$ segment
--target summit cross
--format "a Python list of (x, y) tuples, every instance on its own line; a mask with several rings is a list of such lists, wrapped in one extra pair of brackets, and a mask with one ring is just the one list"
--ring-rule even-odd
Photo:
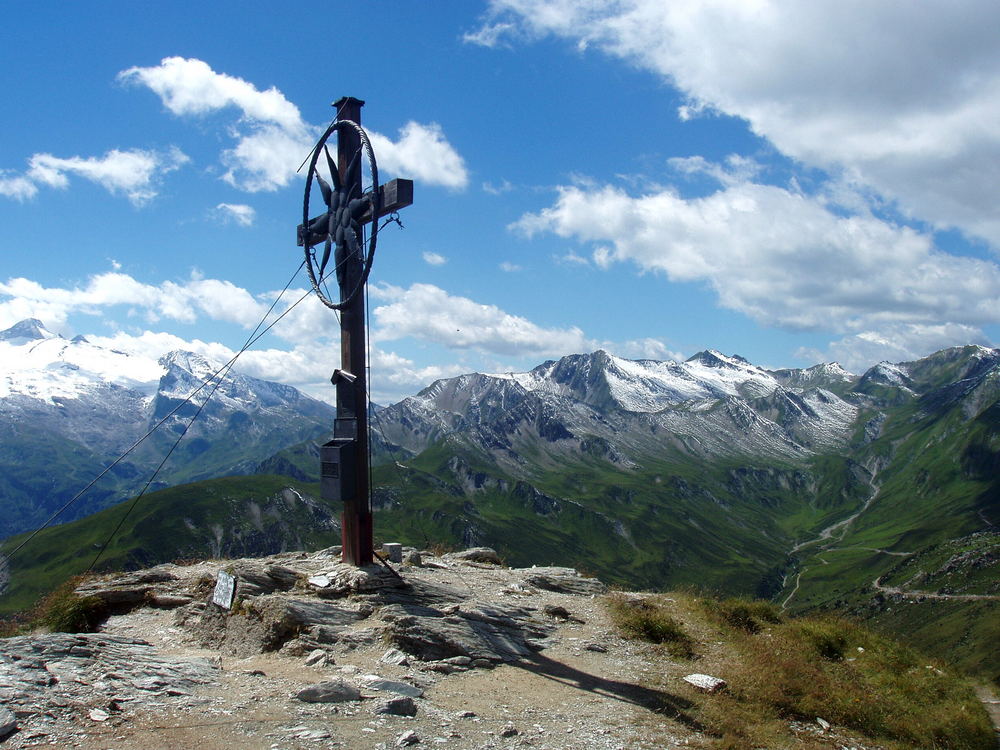
[[(336, 243), (336, 274), (341, 300), (341, 364), (331, 379), (337, 390), (337, 406), (333, 439), (321, 448), (321, 495), (325, 501), (343, 501), (342, 526), (343, 562), (361, 567), (373, 564), (374, 550), (370, 482), (368, 407), (368, 374), (366, 370), (365, 287), (366, 280), (364, 246), (351, 228), (355, 224), (359, 229), (413, 203), (413, 184), (411, 180), (395, 179), (383, 185), (372, 185), (381, 200), (351, 201), (342, 208), (343, 224), (318, 217), (298, 226), (298, 244), (309, 248), (320, 243)], [(362, 145), (360, 130), (362, 101), (352, 97), (344, 97), (334, 102), (338, 121), (350, 121), (358, 127), (337, 130), (337, 180), (342, 195), (372, 198), (363, 192), (360, 156)], [(328, 214), (335, 211), (337, 198), (328, 197)], [(325, 255), (320, 273), (328, 260)], [(340, 231), (341, 224), (351, 231)]]

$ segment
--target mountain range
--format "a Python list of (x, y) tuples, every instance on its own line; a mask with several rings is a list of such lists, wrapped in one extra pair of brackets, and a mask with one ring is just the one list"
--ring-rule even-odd
[[(706, 350), (681, 363), (623, 359), (601, 351), (545, 362), (527, 373), (471, 374), (443, 380), (372, 415), (373, 477), (376, 536), (421, 547), (489, 545), (513, 565), (568, 564), (629, 588), (691, 588), (767, 597), (792, 610), (843, 610), (905, 635), (918, 644), (950, 649), (959, 665), (1000, 675), (1000, 657), (987, 645), (1000, 641), (1000, 575), (1000, 350), (966, 345), (910, 362), (878, 364), (858, 376), (831, 362), (804, 369), (767, 370), (739, 357)], [(278, 410), (311, 403), (304, 396), (276, 398), (286, 387), (234, 376), (201, 432), (202, 446), (175, 476), (182, 480), (213, 476), (208, 456), (228, 474), (258, 470), (285, 475), (309, 509), (302, 519), (319, 518), (317, 438), (330, 425), (331, 409), (318, 404), (311, 435), (278, 434)], [(193, 491), (169, 488), (149, 496), (141, 520), (124, 528), (118, 564), (150, 563), (150, 548), (164, 559), (242, 549), (248, 537), (258, 551), (277, 551), (306, 536), (285, 522), (279, 532), (260, 522), (262, 508), (284, 508), (276, 477), (256, 480), (268, 497), (250, 491), (255, 481), (219, 479), (198, 483), (198, 497), (215, 497), (227, 510), (202, 510), (180, 522), (177, 507), (192, 502)], [(66, 368), (66, 382), (109, 370), (68, 357), (47, 359), (49, 372), (18, 376), (16, 400), (0, 392), (0, 409), (30, 402), (39, 415), (110, 404), (140, 431), (171, 408), (211, 369), (205, 361), (175, 352), (148, 370), (113, 368), (127, 383), (96, 379), (74, 396), (55, 393), (46, 380)], [(85, 352), (86, 341), (66, 342), (27, 322), (0, 335), (0, 346)], [(38, 538), (62, 549), (96, 537), (117, 510), (112, 508)], [(72, 555), (59, 552), (38, 557), (49, 566)], [(273, 436), (244, 446), (243, 432)], [(172, 530), (172, 547), (156, 534), (166, 523)], [(336, 524), (328, 518), (322, 542), (328, 544)], [(100, 431), (85, 446), (97, 448)]]
[(1000, 675), (1000, 657), (987, 645), (1000, 640), (1000, 350), (966, 345), (910, 362), (880, 363), (857, 376), (832, 363), (799, 370), (765, 370), (738, 357), (707, 350), (683, 362), (629, 361), (601, 352), (565, 357), (520, 374), (468, 375), (442, 381), (377, 413), (374, 439), (385, 462), (377, 473), (382, 533), (415, 542), (445, 538), (457, 545), (496, 545), (513, 565), (552, 561), (592, 570), (619, 584), (655, 588), (684, 586), (772, 598), (791, 610), (845, 610), (906, 635), (922, 646), (952, 649), (959, 664)]
[[(180, 434), (187, 433), (152, 484), (153, 489), (219, 476), (256, 473), (258, 463), (285, 447), (319, 436), (332, 424), (334, 409), (288, 386), (249, 377), (229, 369), (213, 379), (219, 367), (197, 354), (175, 350), (157, 360), (97, 346), (82, 336), (69, 340), (47, 330), (38, 320), (27, 319), (0, 333), (0, 503), (5, 511), (0, 518), (0, 537), (37, 527), (127, 450), (135, 446), (106, 476), (59, 517), (62, 522), (85, 516), (139, 491)], [(162, 422), (147, 439), (134, 445)], [(200, 409), (197, 420), (187, 426)]]

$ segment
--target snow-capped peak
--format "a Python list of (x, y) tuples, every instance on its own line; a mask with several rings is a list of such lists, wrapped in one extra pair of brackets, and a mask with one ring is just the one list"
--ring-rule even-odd
[(53, 403), (56, 399), (75, 398), (106, 384), (123, 386), (148, 394), (154, 393), (164, 369), (152, 359), (97, 346), (78, 336), (71, 341), (49, 331), (37, 320), (27, 319), (0, 333), (0, 398), (17, 394)]
[(201, 355), (190, 351), (174, 350), (164, 355), (159, 359), (159, 363), (163, 368), (168, 369), (172, 366), (180, 368), (201, 380), (207, 380), (217, 372), (219, 367), (211, 363), (208, 359)]
[(27, 343), (29, 341), (34, 341), (55, 338), (59, 338), (58, 334), (54, 334), (46, 329), (42, 322), (34, 318), (28, 318), (17, 323), (13, 326), (3, 331), (0, 331), (0, 341), (8, 342), (15, 345)]
[(909, 375), (901, 365), (891, 363), (887, 361), (883, 361), (876, 364), (865, 373), (865, 379), (886, 383), (891, 385), (906, 386), (910, 383)]
[(698, 353), (689, 358), (686, 363), (698, 364), (708, 367), (740, 369), (748, 367), (753, 367), (746, 359), (738, 355), (727, 356), (716, 350), (710, 349)]
[(599, 351), (589, 355), (572, 355), (556, 362), (548, 362), (527, 373), (503, 376), (513, 380), (527, 390), (572, 396), (597, 406), (611, 405), (633, 412), (656, 412), (680, 403), (740, 395), (755, 397), (770, 394), (779, 385), (772, 376), (738, 356), (727, 356), (713, 351), (703, 352), (684, 362), (624, 359)]

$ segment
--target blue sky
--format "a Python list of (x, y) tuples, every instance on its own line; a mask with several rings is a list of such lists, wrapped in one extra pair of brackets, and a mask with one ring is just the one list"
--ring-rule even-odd
[[(272, 3), (34, 3), (9, 6), (0, 35), (0, 98), (0, 327), (35, 316), (53, 330), (153, 357), (181, 347), (225, 361), (242, 343), (302, 260), (294, 241), (304, 183), (296, 169), (344, 94), (364, 99), (363, 125), (373, 133), (382, 178), (414, 178), (416, 202), (382, 233), (370, 288), (373, 399), (386, 403), (416, 391), (436, 378), (472, 371), (520, 371), (557, 356), (603, 348), (625, 357), (680, 358), (710, 347), (774, 368), (837, 360), (854, 372), (882, 359), (905, 361), (951, 345), (1000, 341), (1000, 178), (1000, 7), (994, 2), (713, 2), (518, 0), (299, 4), (278, 10)], [(323, 306), (307, 299), (239, 360), (241, 370), (333, 398), (326, 378), (338, 363), (337, 322)], [(303, 294), (308, 283), (300, 273), (278, 310)]]

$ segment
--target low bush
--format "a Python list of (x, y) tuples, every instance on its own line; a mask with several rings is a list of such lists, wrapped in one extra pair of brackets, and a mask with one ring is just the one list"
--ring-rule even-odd
[(720, 623), (751, 634), (760, 632), (766, 624), (777, 624), (782, 622), (782, 616), (778, 607), (770, 602), (739, 597), (723, 599), (716, 599), (708, 597), (701, 600), (703, 606), (707, 613), (715, 620)]
[(626, 637), (635, 638), (662, 645), (673, 657), (690, 658), (694, 653), (694, 642), (679, 621), (672, 616), (669, 602), (657, 597), (650, 597), (638, 599), (615, 593), (606, 597), (605, 602), (613, 623)]

